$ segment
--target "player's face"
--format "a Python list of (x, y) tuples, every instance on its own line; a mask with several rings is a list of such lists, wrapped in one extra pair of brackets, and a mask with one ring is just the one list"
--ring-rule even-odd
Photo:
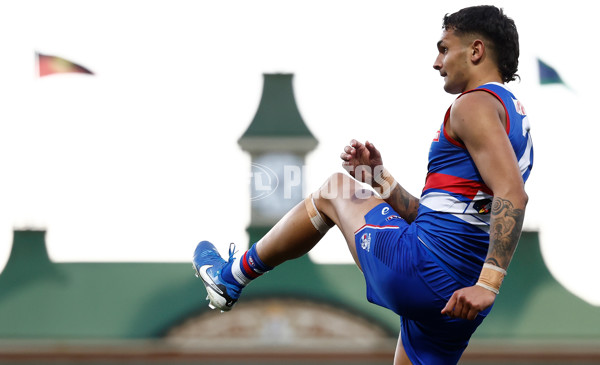
[(444, 87), (445, 91), (452, 94), (457, 94), (465, 91), (468, 83), (469, 57), (470, 47), (462, 39), (455, 35), (453, 30), (444, 30), (441, 39), (437, 44), (438, 54), (433, 66), (435, 70), (439, 71), (445, 82)]

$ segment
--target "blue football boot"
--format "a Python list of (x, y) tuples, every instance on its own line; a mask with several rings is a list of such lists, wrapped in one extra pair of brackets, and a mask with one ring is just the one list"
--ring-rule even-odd
[(235, 245), (232, 243), (229, 250), (229, 260), (225, 261), (221, 256), (213, 244), (207, 241), (202, 241), (196, 247), (193, 259), (193, 267), (196, 272), (196, 276), (201, 278), (203, 283), (206, 288), (208, 295), (206, 299), (209, 300), (209, 307), (213, 309), (217, 308), (224, 312), (230, 310), (239, 298), (243, 286), (236, 283), (234, 284), (227, 282), (222, 278), (222, 272), (224, 268), (228, 269), (234, 261)]

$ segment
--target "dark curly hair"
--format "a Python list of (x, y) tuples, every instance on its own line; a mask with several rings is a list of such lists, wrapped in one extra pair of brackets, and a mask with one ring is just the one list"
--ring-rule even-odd
[(501, 74), (504, 82), (513, 81), (520, 77), (516, 74), (518, 69), (519, 47), (518, 32), (515, 24), (513, 20), (505, 15), (502, 10), (494, 6), (475, 6), (462, 9), (455, 13), (451, 14), (446, 14), (443, 20), (443, 30), (452, 30), (458, 35), (475, 35), (480, 36), (491, 43), (486, 44), (491, 50), (491, 57), (495, 60)]

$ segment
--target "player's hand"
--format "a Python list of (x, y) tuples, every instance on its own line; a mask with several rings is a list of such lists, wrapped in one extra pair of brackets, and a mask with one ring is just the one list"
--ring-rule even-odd
[(471, 286), (455, 291), (441, 312), (441, 313), (449, 316), (453, 318), (459, 318), (471, 320), (474, 320), (479, 313), (492, 305), (495, 300), (496, 294), (486, 289), (479, 286)]
[(349, 145), (345, 146), (344, 151), (340, 156), (342, 160), (342, 165), (351, 176), (362, 182), (373, 183), (372, 173), (377, 166), (382, 166), (383, 164), (380, 152), (376, 149), (374, 145), (368, 141), (363, 144), (354, 139), (350, 141)]

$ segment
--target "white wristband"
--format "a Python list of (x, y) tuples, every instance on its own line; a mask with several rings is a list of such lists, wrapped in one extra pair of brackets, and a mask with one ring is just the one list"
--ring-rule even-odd
[(499, 272), (506, 276), (507, 274), (506, 270), (505, 270), (502, 268), (495, 265), (490, 264), (486, 263), (484, 263), (483, 268), (488, 268)]
[(487, 285), (480, 282), (477, 282), (476, 285), (484, 288), (496, 294), (499, 294), (499, 290), (496, 289), (492, 287)]

